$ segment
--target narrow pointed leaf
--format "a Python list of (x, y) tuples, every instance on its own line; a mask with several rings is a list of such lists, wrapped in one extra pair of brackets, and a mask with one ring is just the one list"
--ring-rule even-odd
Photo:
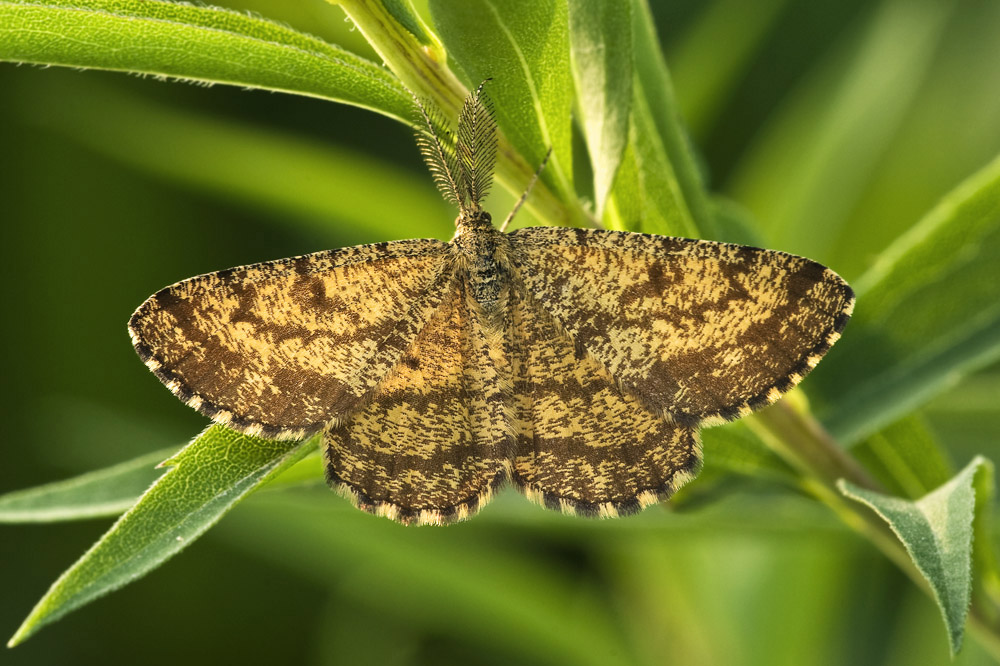
[(656, 26), (647, 0), (633, 0), (632, 17), (635, 72), (633, 110), (638, 109), (644, 122), (655, 128), (639, 134), (644, 140), (655, 136), (668, 158), (679, 195), (691, 226), (697, 229), (707, 238), (715, 238), (715, 232), (705, 187), (697, 166), (693, 148), (687, 135), (676, 100), (673, 85), (656, 31)]
[(918, 569), (928, 582), (940, 609), (949, 635), (952, 654), (957, 653), (961, 647), (965, 622), (970, 602), (973, 520), (977, 501), (973, 482), (980, 468), (991, 469), (992, 464), (978, 456), (953, 479), (920, 499), (912, 501), (886, 495), (865, 489), (842, 480), (837, 485), (845, 496), (870, 507), (886, 521), (901, 541)]
[(189, 545), (216, 522), (237, 502), (258, 486), (292, 465), (315, 448), (317, 438), (301, 442), (281, 442), (245, 436), (214, 424), (183, 450), (165, 463), (174, 466), (69, 569), (56, 581), (34, 608), (8, 644), (12, 646), (21, 642), (40, 628), (88, 602), (142, 576)]
[(663, 59), (650, 12), (644, 0), (633, 0), (631, 4), (634, 75), (628, 143), (611, 192), (603, 220), (608, 228), (687, 237), (718, 238), (705, 190), (696, 166), (692, 149), (683, 128), (666, 65)]
[(810, 379), (810, 389), (823, 399), (816, 402), (816, 413), (834, 436), (849, 444), (895, 421), (958, 381), (961, 377), (1000, 358), (1000, 302), (995, 293), (1000, 281), (1000, 156), (945, 197), (938, 206), (882, 254), (870, 270), (854, 283), (858, 294), (857, 309), (845, 335)]
[(321, 40), (264, 19), (229, 10), (157, 0), (94, 0), (84, 3), (61, 0), (38, 0), (31, 2), (0, 0), (0, 60), (123, 71), (300, 94), (362, 106), (408, 123), (411, 98), (391, 74), (375, 64)]
[(631, 5), (629, 0), (580, 0), (569, 4), (571, 59), (577, 98), (577, 105), (594, 175), (594, 213), (600, 217), (627, 144), (632, 96), (632, 42)]
[(151, 453), (105, 469), (87, 473), (73, 478), (36, 487), (0, 495), (0, 523), (37, 523), (76, 520), (119, 515), (132, 506), (154, 481), (164, 474), (163, 469), (157, 469), (157, 465), (174, 452), (176, 448), (172, 448)]

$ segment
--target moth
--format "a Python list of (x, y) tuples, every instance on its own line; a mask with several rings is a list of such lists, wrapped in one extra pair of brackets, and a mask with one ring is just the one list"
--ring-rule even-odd
[(212, 420), (249, 435), (296, 440), (321, 431), (328, 482), (362, 509), (403, 523), (441, 524), (472, 517), (508, 482), (541, 505), (576, 515), (610, 517), (633, 513), (667, 497), (697, 474), (702, 458), (698, 428), (734, 419), (771, 403), (802, 380), (838, 338), (853, 309), (853, 291), (837, 274), (815, 262), (780, 252), (723, 243), (594, 229), (531, 227), (505, 232), (527, 191), (499, 229), (481, 205), (491, 186), (498, 132), (491, 102), (481, 84), (465, 101), (454, 132), (428, 104), (417, 102), (420, 124), (416, 139), (439, 189), (459, 210), (452, 240), (421, 239), (363, 245), (233, 268), (187, 279), (156, 292), (132, 316), (128, 327), (139, 357), (176, 396)]

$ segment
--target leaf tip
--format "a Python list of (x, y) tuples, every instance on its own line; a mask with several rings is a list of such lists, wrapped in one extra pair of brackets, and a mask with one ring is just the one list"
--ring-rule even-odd
[(13, 648), (24, 642), (34, 631), (32, 619), (33, 614), (24, 621), (11, 638), (7, 641), (6, 646), (8, 648)]

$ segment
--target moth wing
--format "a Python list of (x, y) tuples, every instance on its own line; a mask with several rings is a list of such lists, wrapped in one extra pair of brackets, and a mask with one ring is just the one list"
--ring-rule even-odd
[(620, 232), (559, 228), (536, 227), (520, 229), (510, 234), (514, 259), (519, 265), (527, 290), (573, 339), (609, 371), (619, 384), (668, 417), (690, 425), (715, 423), (735, 418), (777, 400), (808, 373), (836, 340), (853, 310), (853, 291), (839, 276), (816, 262), (779, 252), (729, 244)]
[(271, 437), (297, 438), (320, 429), (327, 422), (351, 412), (393, 367), (441, 301), (450, 278), (448, 245), (438, 240), (411, 240), (346, 248), (229, 269), (188, 279), (158, 291), (139, 307), (128, 324), (136, 350), (147, 365), (183, 401), (214, 420), (244, 432)]
[(621, 389), (607, 370), (564, 332), (532, 294), (514, 292), (511, 305), (511, 342), (514, 389), (513, 421), (517, 444), (512, 479), (527, 497), (549, 508), (580, 515), (610, 517), (632, 513), (670, 495), (695, 475), (701, 466), (701, 452), (695, 428), (666, 420), (634, 396)]
[(385, 378), (366, 406), (340, 423), (330, 424), (324, 442), (328, 482), (364, 510), (405, 523), (441, 524), (469, 518), (490, 500), (495, 489), (509, 477), (510, 442), (505, 426), (505, 397), (499, 373), (503, 371), (501, 341), (489, 339), (470, 309), (463, 280), (456, 276), (444, 301), (390, 375)]

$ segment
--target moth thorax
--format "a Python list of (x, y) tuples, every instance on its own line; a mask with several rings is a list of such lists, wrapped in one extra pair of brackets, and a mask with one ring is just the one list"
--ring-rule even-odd
[(452, 243), (461, 258), (460, 263), (466, 276), (469, 296), (481, 308), (481, 312), (489, 317), (504, 310), (510, 272), (508, 261), (509, 241), (504, 234), (492, 226), (490, 215), (480, 210), (469, 215), (460, 217), (455, 237)]

